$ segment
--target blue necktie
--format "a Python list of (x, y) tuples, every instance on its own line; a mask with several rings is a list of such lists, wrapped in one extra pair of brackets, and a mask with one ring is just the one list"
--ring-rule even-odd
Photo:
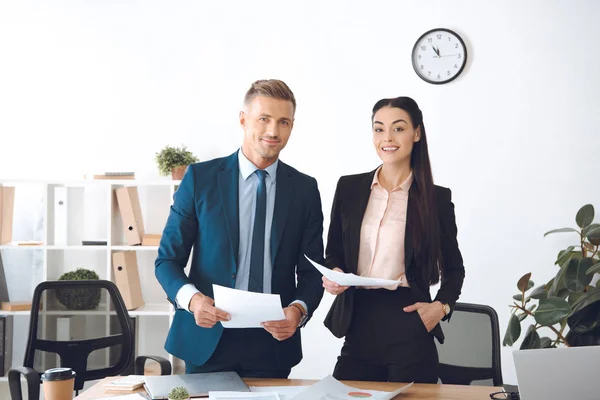
[(255, 214), (252, 241), (248, 290), (249, 291), (263, 293), (264, 262), (265, 236), (266, 210), (266, 201), (267, 197), (265, 180), (267, 172), (259, 169), (255, 171), (259, 179), (257, 189)]

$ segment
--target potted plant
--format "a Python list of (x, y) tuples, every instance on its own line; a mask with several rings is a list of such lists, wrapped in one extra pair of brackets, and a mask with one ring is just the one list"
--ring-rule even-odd
[[(557, 275), (547, 283), (533, 289), (534, 283), (531, 279), (531, 273), (524, 274), (517, 283), (519, 293), (513, 296), (512, 312), (503, 342), (504, 346), (512, 346), (522, 334), (521, 323), (530, 317), (534, 318), (526, 330), (520, 349), (550, 348), (560, 346), (600, 345), (600, 280), (593, 284), (594, 275), (600, 272), (600, 224), (594, 223), (594, 207), (589, 204), (582, 207), (576, 215), (577, 228), (562, 228), (549, 231), (544, 236), (556, 233), (570, 233), (578, 235), (576, 243), (559, 252), (555, 263), (559, 268)], [(539, 328), (547, 328), (552, 332), (551, 337), (538, 335)]]
[(173, 387), (170, 391), (168, 395), (168, 400), (188, 400), (190, 399), (190, 395), (186, 387), (180, 386), (176, 386), (178, 387)]
[(198, 162), (198, 158), (194, 156), (191, 152), (187, 150), (186, 146), (178, 147), (167, 146), (156, 154), (155, 158), (158, 165), (159, 173), (163, 176), (167, 176), (171, 174), (173, 180), (181, 180), (188, 165)]
[[(56, 296), (59, 302), (67, 308), (74, 310), (87, 310), (97, 308), (100, 302), (101, 294), (100, 288), (93, 288), (82, 287), (78, 288), (56, 289)], [(59, 280), (67, 280), (71, 281), (76, 280), (98, 280), (99, 277), (95, 271), (79, 268), (77, 270), (68, 272), (60, 276)]]

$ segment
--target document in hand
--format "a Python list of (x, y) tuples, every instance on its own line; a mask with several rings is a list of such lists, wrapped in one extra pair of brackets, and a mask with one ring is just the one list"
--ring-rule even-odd
[(362, 277), (351, 273), (345, 273), (334, 271), (315, 262), (305, 255), (308, 261), (320, 272), (328, 279), (343, 286), (360, 286), (364, 287), (375, 286), (383, 286), (396, 285), (401, 283), (401, 281), (397, 281), (377, 278)]
[(331, 376), (327, 377), (309, 387), (309, 388), (292, 398), (292, 400), (353, 400), (357, 398), (369, 398), (375, 400), (391, 400), (400, 393), (411, 387), (411, 383), (393, 392), (387, 392), (357, 389), (346, 385), (340, 382)]
[(285, 316), (283, 312), (281, 301), (279, 295), (250, 292), (241, 290), (233, 289), (213, 284), (213, 293), (216, 307), (227, 312), (231, 315), (231, 320), (221, 322), (224, 328), (261, 328), (261, 322), (284, 320)]

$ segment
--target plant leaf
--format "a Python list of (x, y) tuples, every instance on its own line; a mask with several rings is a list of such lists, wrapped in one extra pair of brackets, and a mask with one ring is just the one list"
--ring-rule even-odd
[(503, 346), (512, 346), (519, 337), (521, 332), (521, 327), (519, 319), (516, 315), (512, 314), (509, 321), (508, 325), (503, 342)]
[(524, 292), (528, 290), (528, 283), (530, 279), (531, 275), (531, 272), (529, 272), (521, 277), (518, 282), (517, 285), (519, 291)]
[(548, 292), (545, 287), (546, 286), (539, 286), (532, 291), (529, 296), (530, 297), (538, 300), (542, 298), (546, 298), (548, 294)]
[(587, 270), (593, 265), (593, 260), (590, 258), (571, 258), (564, 273), (564, 279), (565, 285), (570, 292), (582, 292), (587, 285), (591, 282), (592, 275), (587, 274)]
[(573, 228), (559, 228), (561, 229), (556, 229), (549, 231), (544, 234), (544, 238), (545, 237), (550, 234), (556, 233), (573, 232), (578, 233), (579, 235), (579, 231)]
[(597, 263), (591, 266), (586, 272), (586, 274), (591, 275), (595, 274), (596, 273), (600, 273), (600, 262), (597, 262)]
[(513, 299), (517, 301), (522, 301), (523, 299), (523, 298), (522, 294), (515, 294), (517, 295), (513, 295)]
[(527, 333), (522, 343), (520, 348), (521, 350), (528, 349), (537, 349), (541, 348), (541, 342), (540, 337), (536, 330), (534, 325), (530, 325), (527, 331)]
[(574, 303), (572, 307), (573, 314), (578, 312), (584, 308), (600, 300), (600, 288), (597, 287), (590, 290), (585, 293), (578, 299)]
[(552, 297), (556, 295), (559, 291), (565, 288), (564, 279), (564, 274), (568, 265), (569, 264), (564, 264), (560, 269), (553, 280), (551, 281), (552, 283), (550, 288), (548, 291), (548, 297)]
[(586, 230), (584, 234), (585, 234), (588, 239), (592, 244), (597, 246), (600, 245), (600, 224), (591, 224)]
[(572, 294), (571, 292), (568, 298), (568, 302), (571, 307), (573, 307), (573, 306), (576, 302), (584, 293), (582, 292), (573, 292)]
[(517, 316), (520, 322), (521, 322), (529, 315), (525, 313), (522, 313)]
[(573, 251), (574, 250), (574, 246), (570, 246), (566, 248), (568, 249), (562, 250), (560, 251), (557, 257), (557, 261), (554, 263), (557, 265), (562, 266), (567, 260), (573, 256), (572, 250)]
[(543, 326), (550, 326), (560, 322), (564, 319), (569, 316), (571, 310), (569, 304), (563, 299), (556, 297), (547, 297), (549, 298), (539, 300), (539, 305), (534, 314), (536, 322)]
[(550, 338), (546, 337), (542, 337), (540, 340), (540, 348), (550, 348), (552, 343), (552, 341)]
[(577, 213), (576, 217), (576, 221), (577, 225), (581, 228), (585, 228), (591, 224), (594, 218), (594, 208), (592, 204), (587, 204), (582, 207)]

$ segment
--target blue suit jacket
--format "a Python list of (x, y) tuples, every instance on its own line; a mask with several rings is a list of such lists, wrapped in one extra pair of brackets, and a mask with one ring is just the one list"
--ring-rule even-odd
[[(164, 230), (155, 264), (155, 274), (173, 305), (178, 291), (184, 284), (192, 283), (205, 295), (213, 297), (212, 283), (234, 288), (238, 262), (239, 234), (239, 167), (237, 152), (229, 156), (196, 164), (190, 166), (174, 196), (174, 202)], [(272, 293), (280, 294), (283, 308), (296, 299), (305, 302), (310, 313), (314, 312), (322, 297), (323, 291), (320, 273), (304, 258), (303, 253), (318, 262), (323, 263), (323, 218), (320, 196), (315, 179), (301, 173), (280, 161), (278, 166), (274, 212), (271, 235), (272, 283)], [(224, 327), (219, 323), (209, 329), (197, 326), (192, 314), (185, 310), (177, 309), (164, 347), (168, 352), (194, 365), (203, 365), (213, 353), (221, 336)], [(279, 359), (290, 367), (298, 363), (302, 357), (299, 328), (295, 335), (283, 342)], [(189, 277), (183, 272), (193, 247), (193, 252)]]

